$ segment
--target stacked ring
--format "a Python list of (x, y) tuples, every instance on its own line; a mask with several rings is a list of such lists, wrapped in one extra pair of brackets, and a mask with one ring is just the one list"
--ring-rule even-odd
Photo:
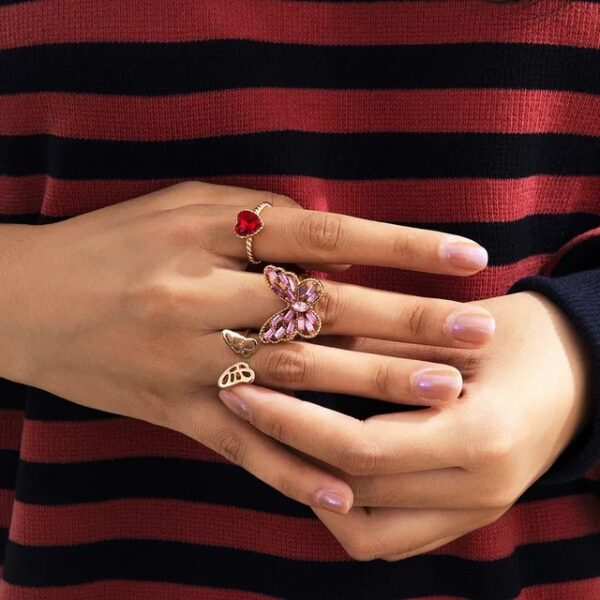
[[(242, 383), (252, 383), (255, 378), (255, 372), (246, 362), (238, 362), (224, 370), (218, 380), (218, 386), (223, 389)], [(258, 343), (255, 338), (245, 336), (229, 329), (224, 329), (222, 332), (222, 338), (226, 345), (234, 352), (244, 358), (251, 358), (258, 348)]]
[(270, 289), (285, 302), (286, 307), (273, 315), (264, 323), (259, 332), (259, 340), (264, 343), (279, 343), (293, 340), (297, 335), (306, 339), (311, 339), (318, 335), (321, 329), (321, 319), (313, 306), (323, 297), (324, 291), (323, 285), (319, 280), (312, 278), (301, 279), (294, 273), (272, 265), (267, 265), (264, 269), (265, 280)]
[(260, 214), (264, 208), (273, 206), (268, 202), (262, 202), (253, 210), (243, 210), (238, 213), (236, 223), (234, 227), (235, 234), (240, 238), (245, 240), (245, 244), (246, 254), (249, 262), (253, 264), (259, 264), (261, 261), (255, 258), (252, 247), (253, 237), (261, 231), (264, 225), (262, 220)]

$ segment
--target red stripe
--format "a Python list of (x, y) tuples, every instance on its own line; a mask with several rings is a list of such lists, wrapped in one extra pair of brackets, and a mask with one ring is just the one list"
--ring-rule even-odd
[(21, 435), (23, 424), (23, 411), (17, 410), (12, 410), (0, 409), (0, 449), (7, 450), (19, 450), (20, 447)]
[[(154, 539), (230, 547), (300, 560), (337, 561), (348, 560), (348, 556), (329, 531), (318, 520), (278, 515), (235, 507), (166, 499), (118, 499), (109, 501), (63, 506), (30, 505), (15, 501), (10, 539), (23, 545), (40, 546), (54, 546), (89, 543), (113, 539)], [(494, 560), (509, 556), (517, 545), (540, 543), (592, 534), (598, 531), (600, 510), (597, 500), (589, 494), (514, 505), (498, 522), (474, 532), (433, 552), (475, 560)]]
[[(288, 195), (306, 208), (343, 212), (365, 218), (390, 221), (428, 222), (434, 214), (436, 222), (453, 222), (465, 214), (470, 222), (485, 221), (489, 222), (508, 221), (539, 213), (569, 214), (575, 211), (600, 213), (598, 195), (600, 176), (557, 176), (535, 175), (526, 178), (514, 179), (493, 179), (473, 178), (339, 181), (299, 176), (245, 176), (209, 177), (204, 180), (216, 183), (265, 190)], [(0, 214), (23, 214), (40, 212), (51, 217), (72, 216), (130, 199), (168, 186), (182, 179), (124, 180), (63, 180), (44, 175), (33, 175), (24, 177), (0, 177)]]
[(529, 587), (522, 591), (516, 600), (591, 600), (600, 598), (600, 578), (593, 578), (580, 581), (548, 584)]
[[(584, 580), (561, 583), (555, 583), (533, 586), (525, 588), (515, 600), (592, 600), (600, 597), (600, 578), (593, 578)], [(463, 596), (436, 596), (416, 597), (411, 600), (462, 600)]]
[[(222, 0), (206, 6), (194, 0), (165, 3), (158, 0), (113, 0), (109, 2), (82, 2), (78, 0), (54, 1), (18, 4), (1, 9), (0, 39), (4, 48), (56, 42), (96, 42), (105, 41), (164, 42), (232, 38), (291, 43), (326, 44), (433, 44), (489, 41), (558, 44), (596, 48), (600, 46), (597, 32), (600, 19), (600, 6), (595, 3), (576, 2), (566, 3), (562, 0), (546, 0), (540, 3), (525, 3), (520, 7), (466, 0), (436, 3), (426, 1), (365, 3), (288, 2), (283, 0)], [(542, 27), (533, 27), (529, 24), (544, 19)]]
[(205, 446), (180, 433), (135, 419), (117, 418), (108, 420), (90, 421), (66, 421), (54, 422), (25, 420), (21, 456), (26, 461), (69, 463), (94, 460), (107, 460), (139, 456), (153, 456), (181, 458), (215, 462), (229, 462), (224, 457)]
[(14, 490), (0, 489), (0, 527), (4, 528), (8, 528), (11, 522), (12, 515), (14, 502), (15, 494)]
[(220, 589), (172, 583), (141, 581), (101, 581), (65, 587), (54, 587), (32, 588), (13, 585), (3, 580), (0, 584), (0, 599), (5, 600), (71, 600), (75, 599), (96, 600), (133, 600), (150, 599), (159, 600), (184, 598), (188, 600), (271, 600), (273, 596), (232, 589)]
[(0, 97), (0, 134), (21, 135), (44, 133), (73, 138), (120, 140), (177, 140), (211, 136), (282, 130), (329, 132), (428, 132), (567, 133), (600, 136), (600, 96), (570, 92), (515, 90), (396, 90), (392, 91), (338, 90), (319, 90), (260, 88), (201, 93), (179, 96), (153, 97), (50, 93), (5, 95)]

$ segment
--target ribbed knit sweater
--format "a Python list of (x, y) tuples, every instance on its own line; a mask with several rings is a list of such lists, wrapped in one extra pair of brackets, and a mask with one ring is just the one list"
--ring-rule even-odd
[[(286, 193), (305, 207), (466, 235), (489, 249), (489, 268), (469, 279), (356, 266), (338, 279), (405, 293), (470, 301), (526, 289), (540, 291), (560, 306), (582, 336), (592, 360), (594, 400), (600, 399), (600, 1), (543, 0), (501, 4), (477, 0), (383, 1), (253, 0), (0, 0), (0, 221), (41, 224), (104, 207), (189, 178)], [(220, 455), (178, 433), (132, 419), (88, 409), (35, 388), (2, 380), (0, 390), (0, 548), (3, 565), (0, 600), (190, 599), (217, 600), (278, 598), (313, 600), (432, 598), (600, 599), (599, 411), (556, 463), (500, 520), (432, 552), (397, 562), (352, 560), (309, 508), (281, 495)], [(379, 403), (360, 398), (312, 393), (309, 398), (355, 416), (371, 414)]]

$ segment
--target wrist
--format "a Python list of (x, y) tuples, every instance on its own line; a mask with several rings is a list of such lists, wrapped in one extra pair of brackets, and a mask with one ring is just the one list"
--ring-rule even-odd
[(42, 264), (40, 248), (42, 226), (5, 224), (0, 226), (0, 377), (21, 383), (31, 384), (33, 379), (36, 338), (35, 329), (31, 326), (34, 321), (33, 314), (36, 305), (48, 301), (35, 296), (36, 265)]

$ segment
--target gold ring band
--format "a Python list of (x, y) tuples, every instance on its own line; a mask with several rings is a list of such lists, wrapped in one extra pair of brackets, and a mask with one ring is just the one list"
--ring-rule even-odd
[(245, 241), (245, 248), (248, 261), (253, 264), (259, 264), (261, 261), (254, 256), (252, 243), (253, 237), (263, 229), (264, 224), (259, 214), (267, 207), (272, 207), (271, 203), (266, 201), (261, 203), (253, 210), (243, 210), (238, 213), (234, 232), (237, 236)]

